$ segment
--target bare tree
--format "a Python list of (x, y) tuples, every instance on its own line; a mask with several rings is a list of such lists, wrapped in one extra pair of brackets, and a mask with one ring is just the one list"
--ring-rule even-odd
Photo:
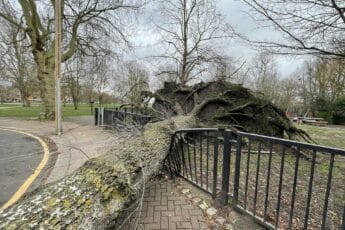
[(265, 99), (273, 102), (277, 102), (278, 92), (279, 78), (278, 76), (277, 65), (273, 59), (272, 55), (266, 52), (261, 52), (257, 56), (253, 58), (249, 73), (252, 79), (253, 83), (252, 87), (262, 95)]
[(95, 89), (97, 93), (98, 101), (100, 106), (102, 106), (103, 102), (103, 95), (105, 91), (110, 84), (110, 80), (112, 72), (110, 68), (110, 64), (109, 63), (110, 61), (109, 56), (102, 56), (104, 57), (99, 57), (95, 58), (92, 62), (93, 64), (91, 69), (91, 73), (93, 77), (93, 81)]
[(213, 63), (209, 63), (209, 71), (211, 75), (211, 79), (214, 80), (229, 81), (227, 82), (243, 84), (246, 79), (245, 78), (245, 73), (242, 71), (247, 71), (244, 69), (246, 62), (246, 61), (239, 63), (238, 62), (238, 61), (231, 57), (227, 55), (218, 55), (218, 57), (214, 59)]
[(118, 96), (123, 100), (121, 101), (126, 100), (132, 104), (136, 105), (140, 105), (142, 101), (141, 94), (144, 91), (149, 91), (149, 75), (145, 67), (136, 62), (132, 62), (128, 62), (123, 65), (122, 71), (120, 71), (115, 82), (114, 88), (117, 92)]
[(65, 71), (63, 75), (63, 80), (68, 90), (69, 94), (71, 97), (74, 105), (74, 109), (76, 110), (78, 109), (78, 105), (80, 101), (81, 91), (81, 83), (84, 77), (88, 75), (89, 69), (87, 66), (88, 64), (85, 57), (79, 52), (77, 52), (71, 59), (65, 62)]
[(172, 82), (177, 82), (178, 80), (179, 72), (178, 68), (178, 63), (177, 61), (175, 65), (172, 63), (168, 63), (160, 64), (158, 67), (158, 71), (156, 74), (157, 79), (159, 84), (163, 85), (165, 81), (166, 83), (167, 81)]
[(210, 0), (169, 0), (167, 1), (162, 1), (161, 8), (162, 17), (166, 18), (157, 25), (163, 36), (163, 42), (168, 46), (166, 55), (159, 56), (175, 60), (178, 64), (178, 80), (184, 85), (186, 84), (207, 69), (202, 67), (203, 63), (212, 61), (217, 56), (216, 47), (216, 41), (220, 39), (228, 38), (233, 35), (231, 26), (225, 22), (224, 17), (218, 12), (214, 1)]
[(298, 95), (298, 91), (299, 87), (298, 80), (296, 80), (295, 75), (295, 73), (288, 78), (280, 80), (279, 85), (280, 87), (278, 88), (279, 92), (278, 91), (279, 95), (277, 105), (282, 109), (286, 111), (294, 111), (297, 106), (298, 108), (298, 98), (297, 100)]
[(95, 80), (93, 75), (92, 74), (88, 74), (83, 78), (81, 91), (81, 97), (90, 104), (91, 114), (93, 113), (93, 104), (95, 100), (95, 94), (96, 96), (95, 89)]
[[(36, 68), (35, 64), (32, 60), (32, 57), (28, 48), (28, 42), (25, 40), (23, 32), (19, 30), (10, 26), (4, 25), (0, 33), (0, 37), (1, 41), (0, 48), (1, 57), (0, 62), (0, 67), (1, 78), (5, 79), (12, 82), (13, 86), (19, 90), (21, 97), (22, 104), (26, 107), (30, 106), (30, 97), (37, 84), (35, 77)], [(10, 46), (6, 44), (11, 44)]]
[(345, 49), (345, 2), (342, 0), (292, 0), (288, 1), (284, 0), (241, 0), (253, 9), (260, 22), (264, 19), (267, 23), (263, 24), (272, 26), (283, 34), (286, 39), (274, 40), (270, 39), (259, 41), (250, 41), (255, 44), (281, 54), (309, 54), (345, 58), (344, 47)]
[(345, 73), (344, 60), (338, 59), (334, 60), (330, 59), (325, 59), (317, 58), (306, 63), (305, 63), (303, 71), (304, 75), (304, 81), (307, 83), (304, 85), (306, 94), (310, 95), (309, 103), (317, 97), (326, 99), (330, 101), (333, 101), (342, 96), (345, 95)]
[[(94, 53), (101, 54), (104, 46), (113, 40), (118, 41), (127, 41), (124, 29), (125, 24), (124, 21), (128, 13), (139, 8), (141, 0), (107, 1), (92, 0), (88, 1), (76, 0), (78, 1), (66, 0), (62, 0), (63, 40), (63, 47), (62, 62), (68, 60), (79, 49), (86, 53)], [(40, 1), (22, 0), (15, 2), (8, 0), (0, 1), (0, 16), (1, 22), (9, 25), (21, 31), (29, 41), (32, 54), (38, 69), (37, 76), (40, 83), (40, 91), (44, 107), (44, 114), (46, 118), (50, 118), (54, 116), (54, 93), (55, 89), (54, 76), (54, 42), (55, 36), (53, 32), (54, 13), (54, 1)], [(111, 34), (113, 39), (107, 39)]]

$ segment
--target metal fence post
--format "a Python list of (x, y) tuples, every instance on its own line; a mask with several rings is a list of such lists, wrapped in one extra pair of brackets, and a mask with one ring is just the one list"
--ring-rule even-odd
[(223, 132), (224, 141), (223, 154), (223, 158), (222, 177), (222, 185), (221, 189), (220, 200), (221, 204), (226, 205), (228, 204), (229, 181), (230, 167), (230, 153), (231, 155), (230, 132), (225, 130)]
[(101, 122), (101, 108), (97, 108), (99, 109), (96, 111), (98, 111), (97, 115), (98, 115), (97, 121), (98, 121), (97, 125), (99, 126)]
[(105, 125), (104, 124), (104, 108), (101, 108), (101, 126)]
[(95, 120), (95, 125), (98, 125), (98, 108), (95, 108), (94, 118)]
[[(237, 205), (238, 203), (239, 186), (240, 172), (241, 153), (242, 149), (242, 137), (239, 133), (238, 135), (237, 142), (237, 147), (235, 164), (235, 168), (234, 183), (234, 205)], [(249, 152), (248, 154), (250, 154)]]
[(218, 168), (218, 139), (219, 131), (217, 131), (215, 136), (214, 139), (214, 152), (213, 173), (213, 180), (212, 197), (215, 198), (216, 198), (217, 194), (217, 186)]

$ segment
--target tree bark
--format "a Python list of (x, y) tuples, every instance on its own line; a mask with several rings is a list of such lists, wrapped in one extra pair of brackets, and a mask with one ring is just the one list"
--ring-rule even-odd
[(40, 96), (42, 101), (44, 111), (43, 112), (44, 119), (49, 119), (53, 120), (55, 115), (55, 89), (54, 66), (55, 68), (54, 59), (54, 53), (46, 52), (40, 52), (35, 55), (35, 59), (37, 66), (38, 70), (37, 77), (39, 81)]
[(22, 98), (22, 103), (23, 107), (30, 107), (31, 105), (31, 103), (29, 99), (28, 95), (23, 95)]
[(195, 126), (195, 121), (193, 117), (177, 117), (172, 120), (167, 120), (152, 124), (147, 125), (142, 135), (131, 139), (124, 145), (116, 146), (107, 154), (87, 161), (81, 168), (71, 175), (47, 186), (36, 190), (22, 199), (17, 203), (8, 209), (0, 211), (0, 229), (26, 229), (37, 228), (48, 229), (52, 228), (83, 229), (104, 229), (113, 227), (119, 222), (118, 218), (122, 210), (128, 205), (137, 200), (142, 191), (144, 183), (156, 174), (162, 166), (162, 164), (169, 151), (171, 135), (176, 129)]

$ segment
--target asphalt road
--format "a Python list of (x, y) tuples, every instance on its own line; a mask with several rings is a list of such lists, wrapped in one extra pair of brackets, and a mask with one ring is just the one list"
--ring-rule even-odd
[(43, 155), (43, 150), (41, 145), (36, 140), (25, 135), (10, 131), (5, 131), (0, 129), (0, 207), (9, 200), (12, 196), (18, 189), (34, 171), (39, 164), (42, 159)]

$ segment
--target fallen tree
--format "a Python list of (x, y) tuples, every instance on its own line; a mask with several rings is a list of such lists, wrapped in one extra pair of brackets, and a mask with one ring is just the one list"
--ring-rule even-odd
[(106, 229), (117, 225), (119, 216), (122, 210), (140, 198), (146, 181), (153, 177), (158, 173), (169, 150), (171, 135), (175, 130), (182, 128), (215, 125), (231, 128), (235, 130), (239, 129), (249, 131), (257, 130), (264, 134), (284, 135), (284, 131), (291, 137), (296, 134), (305, 135), (301, 131), (295, 128), (292, 124), (278, 108), (253, 96), (249, 91), (241, 86), (222, 82), (214, 82), (210, 83), (201, 83), (191, 87), (187, 87), (172, 83), (166, 83), (164, 88), (154, 94), (146, 92), (145, 96), (151, 95), (157, 98), (152, 112), (167, 118), (162, 121), (146, 125), (142, 134), (132, 138), (124, 145), (114, 147), (108, 154), (87, 161), (81, 168), (71, 175), (66, 177), (61, 180), (38, 189), (27, 195), (10, 208), (0, 211), (0, 229), (22, 229), (39, 228), (46, 229), (55, 228)]

